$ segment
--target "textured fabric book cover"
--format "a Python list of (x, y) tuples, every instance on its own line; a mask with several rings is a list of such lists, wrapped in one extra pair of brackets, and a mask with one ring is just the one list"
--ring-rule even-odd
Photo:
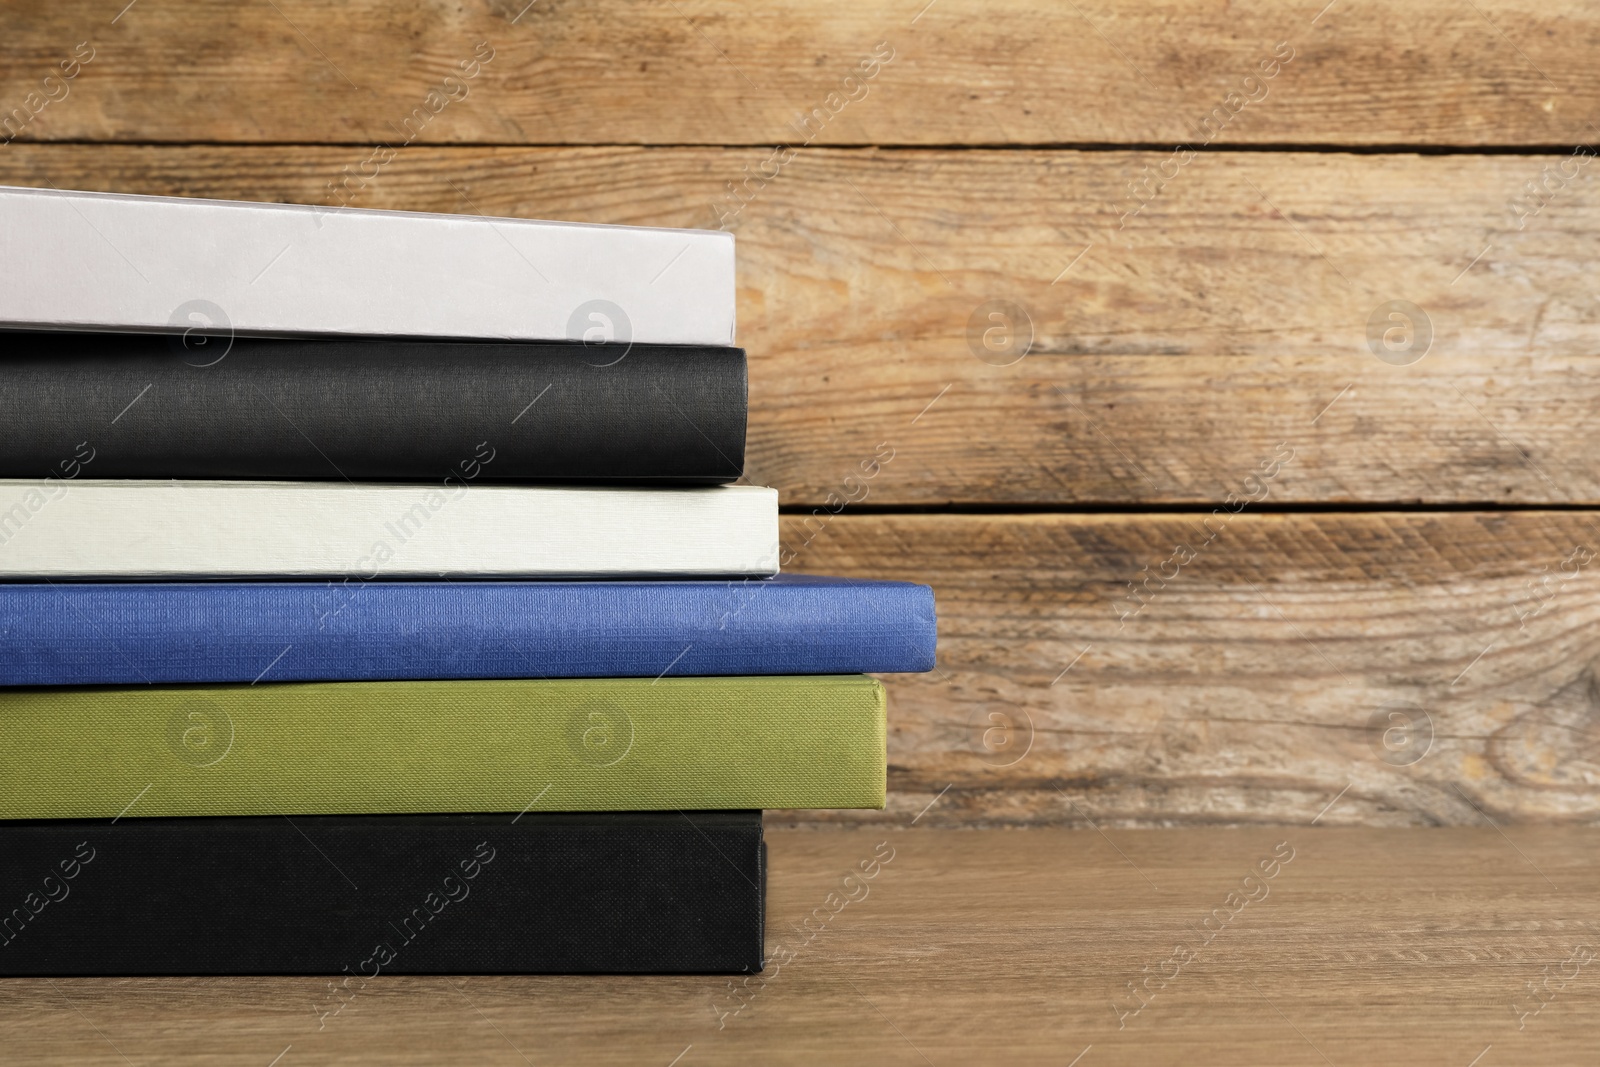
[(712, 575), (773, 575), (779, 567), (777, 491), (755, 486), (662, 489), (483, 485), (425, 485), (380, 483), (102, 480), (48, 478), (28, 481), (0, 480), (0, 577), (26, 580), (105, 577), (126, 578), (330, 577), (342, 583), (401, 577), (426, 578), (454, 575), (505, 577), (704, 577)]
[(0, 335), (0, 477), (31, 477), (411, 480), (445, 486), (521, 481), (716, 485), (736, 480), (743, 470), (746, 420), (745, 353), (738, 348), (326, 340), (211, 339), (206, 346), (175, 353), (170, 337), (62, 332)]
[(651, 228), (487, 217), (9, 187), (0, 187), (0, 323), (44, 328), (179, 331), (202, 327), (246, 334), (328, 334), (418, 337), (732, 345), (735, 326), (734, 235), (710, 230)]
[(321, 1029), (336, 1027), (381, 975), (488, 973), (673, 973), (758, 971), (762, 967), (764, 866), (760, 812), (684, 812), (667, 813), (356, 816), (28, 821), (0, 824), (0, 976), (315, 974), (333, 977), (304, 1006)]
[(0, 819), (233, 815), (716, 809), (882, 808), (886, 787), (885, 698), (882, 684), (864, 675), (505, 681), (291, 683), (220, 687), (0, 689), (0, 730), (6, 754), (0, 765)]
[(492, 678), (627, 677), (918, 672), (934, 665), (936, 625), (932, 590), (921, 585), (782, 575), (775, 578), (720, 581), (626, 582), (52, 583), (0, 584), (0, 685), (70, 685)]

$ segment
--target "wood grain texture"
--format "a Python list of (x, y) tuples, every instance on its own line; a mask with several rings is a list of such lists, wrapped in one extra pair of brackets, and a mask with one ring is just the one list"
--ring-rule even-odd
[[(1203, 140), (1196, 127), (1236, 94), (1215, 143), (1546, 144), (1592, 141), (1600, 91), (1587, 73), (1600, 37), (1600, 13), (1576, 0), (1513, 0), (1308, 3), (1104, 0), (1062, 6), (1041, 0), (900, 0), (848, 6), (805, 0), (753, 7), (730, 2), (583, 4), (571, 1), (318, 5), (301, 0), (243, 5), (215, 1), (178, 5), (75, 1), (51, 5), (7, 4), (0, 97), (6, 110), (22, 105), (79, 42), (90, 41), (96, 55), (61, 100), (41, 108), (22, 136), (79, 140), (333, 142), (384, 141), (479, 42), (489, 42), (494, 59), (420, 137), (424, 142), (768, 144), (801, 140), (798, 117), (854, 91), (815, 135), (818, 144), (1157, 143)], [(882, 41), (895, 57), (862, 87), (842, 81)], [(1282, 42), (1291, 60), (1260, 85), (1249, 82)]]
[(1248, 506), (1237, 515), (836, 516), (821, 530), (791, 516), (782, 529), (794, 570), (922, 581), (933, 585), (939, 617), (939, 666), (932, 675), (890, 676), (888, 812), (774, 815), (786, 821), (908, 819), (941, 795), (927, 821), (950, 824), (1060, 823), (1114, 825), (1289, 823), (1331, 825), (1479, 825), (1509, 821), (1594, 823), (1600, 816), (1600, 529), (1589, 512), (1252, 514)]
[[(1436, 1063), (1557, 1067), (1591, 1063), (1600, 1016), (1600, 979), (1595, 964), (1565, 963), (1597, 949), (1600, 867), (1594, 831), (1548, 828), (1420, 830), (1076, 831), (1040, 829), (978, 833), (886, 827), (868, 830), (770, 833), (769, 953), (782, 958), (735, 1000), (724, 977), (496, 977), (378, 978), (317, 1027), (329, 984), (322, 978), (11, 980), (0, 985), (0, 1015), (9, 1063), (124, 1066), (129, 1063), (292, 1065), (345, 1063), (624, 1064), (1068, 1064), (1091, 1065)], [(891, 857), (840, 906), (844, 874), (878, 855)], [(1138, 1003), (1128, 986), (1152, 975), (1142, 1011), (1117, 1018)], [(1174, 976), (1170, 958), (1179, 943), (1194, 955)], [(1530, 982), (1543, 990), (1543, 1009), (1531, 1012)], [(70, 898), (55, 918), (70, 922)]]
[[(811, 150), (799, 156), (731, 220), (740, 241), (740, 340), (752, 353), (748, 480), (780, 487), (785, 504), (823, 504), (886, 441), (902, 458), (869, 488), (872, 504), (1217, 504), (1284, 441), (1297, 451), (1270, 489), (1272, 502), (1600, 503), (1600, 456), (1590, 424), (1600, 405), (1600, 297), (1589, 283), (1590, 236), (1600, 228), (1600, 194), (1589, 163), (1525, 219), (1511, 208), (1521, 186), (1561, 160), (1518, 156), (1435, 157), (1273, 153), (1198, 157), (1140, 213), (1120, 223), (1129, 178), (1166, 157), (1141, 153)], [(639, 224), (711, 226), (723, 183), (766, 158), (764, 149), (412, 149), (351, 195), (356, 206)], [(327, 184), (366, 156), (353, 149), (14, 145), (0, 149), (0, 182), (336, 205)], [(1408, 366), (1382, 361), (1369, 349), (1368, 320), (1391, 299), (1420, 305), (1433, 334), (1428, 354)], [(1029, 307), (1034, 343), (1026, 358), (974, 354), (968, 331), (980, 304), (997, 297)]]

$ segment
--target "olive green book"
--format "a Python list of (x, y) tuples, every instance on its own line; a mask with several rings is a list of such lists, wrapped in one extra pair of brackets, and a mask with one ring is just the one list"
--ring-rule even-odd
[(357, 682), (185, 687), (11, 689), (0, 691), (0, 819), (53, 818), (715, 809), (882, 808), (886, 796), (885, 699), (882, 684), (865, 675), (628, 679)]

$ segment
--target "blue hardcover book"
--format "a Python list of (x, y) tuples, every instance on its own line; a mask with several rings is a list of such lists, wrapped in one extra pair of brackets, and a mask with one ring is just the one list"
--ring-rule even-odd
[(782, 575), (775, 578), (726, 581), (224, 583), (0, 584), (0, 686), (182, 683), (876, 673), (929, 671), (935, 660), (935, 613), (931, 588), (909, 583)]

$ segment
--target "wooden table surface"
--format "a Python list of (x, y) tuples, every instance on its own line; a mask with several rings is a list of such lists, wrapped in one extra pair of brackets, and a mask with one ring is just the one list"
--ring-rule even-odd
[[(17, 980), (0, 982), (0, 1055), (6, 1062), (107, 1065), (171, 1063), (293, 1067), (340, 1063), (618, 1064), (687, 1067), (715, 1064), (1018, 1064), (1437, 1065), (1449, 1067), (1594, 1065), (1600, 1040), (1600, 836), (1595, 830), (1544, 828), (1330, 829), (1319, 826), (1244, 829), (1110, 830), (1043, 828), (980, 831), (896, 826), (772, 831), (768, 948), (778, 961), (750, 982), (717, 977), (440, 977), (383, 979), (336, 997), (321, 978)], [(871, 877), (844, 882), (863, 862)]]

